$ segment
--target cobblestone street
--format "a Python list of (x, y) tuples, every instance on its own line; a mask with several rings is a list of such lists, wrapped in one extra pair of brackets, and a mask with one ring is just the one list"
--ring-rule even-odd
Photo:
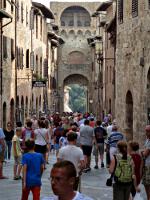
[[(112, 188), (110, 187), (105, 186), (106, 178), (110, 176), (109, 175), (106, 168), (97, 170), (93, 169), (94, 163), (92, 158), (92, 171), (82, 175), (82, 192), (86, 194), (96, 200), (112, 200)], [(10, 161), (10, 162), (5, 165), (4, 166), (4, 175), (6, 175), (10, 178), (7, 180), (1, 180), (0, 183), (0, 200), (20, 200), (21, 194), (21, 180), (17, 181), (13, 180), (13, 160)], [(51, 164), (46, 166), (48, 167), (47, 168), (44, 173), (42, 179), (43, 187), (42, 185), (41, 198), (45, 196), (49, 196), (52, 192), (50, 185), (49, 176), (50, 169), (53, 163), (55, 163), (55, 156), (51, 154), (49, 160)], [(145, 193), (145, 192), (142, 186), (142, 197), (144, 197), (144, 200), (146, 200)], [(30, 193), (30, 197), (29, 200), (33, 199), (31, 194)]]

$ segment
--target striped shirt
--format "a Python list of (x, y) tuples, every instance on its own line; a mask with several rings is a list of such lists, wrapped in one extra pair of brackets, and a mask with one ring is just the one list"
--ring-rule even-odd
[(122, 133), (114, 131), (115, 132), (110, 133), (112, 134), (108, 137), (108, 143), (110, 147), (117, 147), (117, 142), (121, 140), (124, 140), (125, 139)]

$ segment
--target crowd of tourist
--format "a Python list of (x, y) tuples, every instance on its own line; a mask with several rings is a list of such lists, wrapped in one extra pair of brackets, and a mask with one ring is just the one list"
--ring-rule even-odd
[[(0, 129), (0, 179), (6, 179), (7, 177), (3, 175), (3, 162), (9, 162), (12, 153), (14, 161), (14, 169), (13, 167), (14, 180), (22, 179), (22, 200), (27, 200), (31, 190), (32, 192), (34, 200), (40, 200), (41, 178), (43, 173), (49, 163), (49, 156), (55, 153), (57, 161), (52, 168), (50, 173), (51, 185), (55, 196), (51, 197), (45, 197), (44, 200), (60, 199), (63, 200), (90, 200), (91, 198), (80, 193), (80, 180), (83, 173), (89, 173), (91, 170), (91, 159), (92, 153), (95, 158), (95, 164), (94, 168), (97, 169), (106, 167), (111, 175), (107, 181), (107, 185), (113, 185), (113, 200), (126, 200), (133, 199), (140, 190), (140, 184), (143, 182), (147, 196), (147, 200), (150, 200), (150, 125), (147, 125), (145, 129), (146, 137), (145, 145), (141, 150), (137, 141), (131, 141), (127, 142), (124, 134), (119, 131), (119, 125), (117, 124), (117, 120), (113, 120), (110, 114), (104, 117), (103, 121), (97, 120), (93, 114), (87, 113), (64, 113), (60, 116), (59, 112), (47, 117), (43, 116), (38, 119), (34, 116), (30, 119), (26, 119), (26, 123), (23, 127), (21, 122), (17, 122), (14, 129), (9, 121), (5, 130)], [(104, 155), (106, 155), (106, 159), (104, 159)]]

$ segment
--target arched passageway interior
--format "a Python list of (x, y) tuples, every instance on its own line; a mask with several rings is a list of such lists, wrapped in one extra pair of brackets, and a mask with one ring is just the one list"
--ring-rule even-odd
[(130, 91), (128, 91), (126, 95), (126, 119), (125, 117), (126, 121), (125, 119), (126, 127), (126, 134), (127, 140), (132, 140), (133, 138), (133, 100), (132, 95)]
[(76, 111), (84, 113), (84, 112), (88, 111), (88, 82), (87, 78), (83, 76), (78, 74), (74, 74), (67, 77), (64, 81), (64, 111), (67, 112), (76, 112)]
[(14, 99), (11, 99), (10, 104), (10, 120), (12, 124), (13, 128), (14, 126), (14, 120), (15, 122), (14, 118), (15, 120), (14, 111), (15, 111), (14, 106)]
[(147, 79), (147, 124), (150, 124), (150, 67), (148, 72)]

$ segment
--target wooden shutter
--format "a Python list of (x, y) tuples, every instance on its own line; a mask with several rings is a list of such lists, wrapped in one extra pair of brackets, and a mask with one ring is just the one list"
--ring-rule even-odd
[(12, 61), (15, 57), (15, 50), (14, 39), (11, 39), (11, 59)]
[(21, 2), (21, 20), (22, 24), (24, 20), (23, 13), (24, 15), (23, 10), (24, 12), (23, 6), (23, 2)]
[(34, 11), (35, 10), (31, 9), (30, 14), (30, 29), (33, 30), (34, 28)]
[(119, 23), (123, 23), (123, 0), (118, 0), (118, 19)]
[(48, 60), (46, 59), (44, 59), (44, 77), (48, 78)]
[(138, 0), (132, 0), (132, 17), (137, 17), (138, 15)]
[(7, 37), (3, 36), (3, 58), (6, 59), (8, 58), (7, 45)]
[(150, 10), (150, 0), (148, 0), (148, 5)]

